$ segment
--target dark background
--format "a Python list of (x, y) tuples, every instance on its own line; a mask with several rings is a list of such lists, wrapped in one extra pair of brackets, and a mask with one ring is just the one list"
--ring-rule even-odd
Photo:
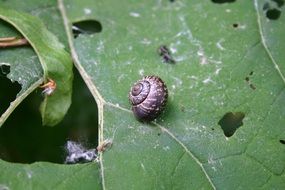
[[(0, 129), (0, 159), (12, 162), (27, 163), (32, 163), (38, 161), (45, 161), (57, 163), (63, 163), (66, 155), (65, 146), (68, 139), (82, 143), (87, 148), (96, 148), (98, 139), (98, 125), (97, 106), (95, 101), (84, 82), (75, 68), (74, 70), (73, 93), (72, 100), (72, 104), (68, 112), (63, 121), (54, 127), (42, 126), (41, 117), (39, 110), (39, 106), (42, 100), (43, 100), (42, 89), (38, 88), (23, 101), (10, 116), (8, 119)], [(2, 68), (0, 71), (0, 114), (4, 112), (12, 101), (15, 99), (16, 95), (20, 90), (20, 85), (16, 82), (13, 83), (5, 77), (9, 68)]]

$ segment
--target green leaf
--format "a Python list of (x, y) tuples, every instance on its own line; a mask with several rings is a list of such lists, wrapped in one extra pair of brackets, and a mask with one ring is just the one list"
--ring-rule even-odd
[(42, 162), (38, 162), (30, 165), (24, 164), (13, 164), (0, 160), (0, 170), (2, 171), (0, 174), (0, 189), (6, 190), (7, 189), (46, 189), (82, 189), (82, 184), (84, 184), (84, 189), (99, 189), (101, 185), (98, 179), (99, 171), (98, 165), (93, 163), (87, 164), (69, 165), (62, 165)]
[[(50, 78), (56, 82), (56, 89), (51, 96), (46, 96), (41, 106), (41, 111), (43, 123), (45, 125), (53, 126), (62, 120), (68, 109), (71, 103), (72, 83), (73, 76), (72, 71), (72, 61), (68, 53), (64, 49), (64, 47), (52, 33), (47, 30), (45, 26), (40, 19), (31, 15), (6, 8), (0, 8), (0, 18), (4, 20), (14, 26), (29, 42), (33, 49), (36, 53), (43, 69), (43, 78), (46, 83)], [(28, 89), (31, 89), (24, 92), (23, 95), (26, 96), (42, 82), (42, 80), (40, 80)], [(22, 100), (21, 95), (18, 95), (20, 99), (16, 100), (18, 104)], [(5, 115), (1, 121), (2, 125), (7, 116)]]
[[(77, 67), (97, 102), (99, 111), (100, 142), (112, 140), (113, 146), (101, 155), (100, 162), (103, 189), (248, 189), (285, 189), (285, 148), (284, 144), (285, 132), (284, 128), (285, 116), (284, 101), (285, 97), (284, 84), (284, 45), (283, 41), (285, 30), (285, 22), (284, 5), (278, 8), (281, 12), (281, 17), (275, 20), (269, 19), (263, 7), (269, 2), (271, 6), (276, 6), (276, 1), (231, 1), (233, 3), (213, 3), (223, 1), (157, 1), (140, 3), (136, 1), (106, 1), (94, 2), (90, 0), (79, 1), (59, 1), (68, 32), (72, 23), (92, 19), (102, 23), (102, 32), (91, 35), (80, 34), (75, 40), (69, 32), (69, 40), (71, 44), (71, 51)], [(132, 84), (144, 75), (158, 75), (166, 82), (169, 92), (169, 101), (165, 112), (153, 123), (142, 123), (133, 118), (127, 96)], [(163, 44), (169, 47), (177, 64), (163, 63), (156, 50)], [(235, 130), (227, 137), (222, 129), (221, 118), (233, 115)], [(238, 112), (242, 117), (234, 116)]]
[[(118, 189), (285, 189), (285, 148), (284, 143), (285, 137), (284, 124), (285, 120), (284, 99), (284, 49), (284, 5), (278, 5), (278, 1), (265, 0), (237, 1), (230, 3), (212, 3), (225, 1), (161, 1), (140, 3), (136, 1), (117, 1), (113, 0), (96, 2), (90, 0), (72, 1), (59, 0), (59, 4), (68, 34), (72, 55), (81, 74), (96, 100), (99, 110), (100, 143), (110, 139), (113, 143), (100, 157), (100, 171), (95, 163), (88, 164), (87, 169), (78, 174), (77, 169), (85, 165), (65, 166), (43, 163), (37, 163), (30, 165), (9, 164), (0, 160), (0, 169), (7, 172), (0, 174), (0, 188), (21, 189), (28, 184), (31, 189), (52, 188), (65, 189), (74, 187), (87, 189), (91, 188)], [(154, 123), (142, 123), (136, 120), (131, 112), (127, 96), (132, 84), (143, 76), (154, 74), (160, 76), (167, 84), (169, 91), (169, 101), (165, 112)], [(74, 40), (70, 31), (72, 22), (77, 23), (86, 19), (99, 21), (102, 26), (102, 32), (91, 35), (81, 34)], [(177, 64), (164, 63), (156, 50), (161, 45), (168, 45)], [(282, 12), (278, 19), (268, 18), (268, 10), (278, 9)], [(35, 168), (35, 179), (30, 184), (30, 171)], [(232, 128), (227, 132), (223, 128), (228, 126)], [(58, 177), (61, 173), (66, 173), (65, 177)], [(70, 172), (76, 177), (70, 179)], [(84, 181), (88, 175), (89, 183)], [(59, 183), (64, 186), (52, 186)], [(11, 178), (14, 181), (7, 185)]]

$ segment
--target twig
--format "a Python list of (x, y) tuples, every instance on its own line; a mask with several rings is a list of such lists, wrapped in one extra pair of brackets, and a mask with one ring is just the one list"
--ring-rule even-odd
[(0, 48), (13, 47), (27, 45), (30, 43), (24, 38), (10, 37), (6, 37), (4, 38), (0, 38)]

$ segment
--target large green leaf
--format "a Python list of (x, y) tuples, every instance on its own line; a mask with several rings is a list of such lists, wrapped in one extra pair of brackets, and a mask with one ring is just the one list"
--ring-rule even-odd
[[(34, 80), (39, 78), (36, 65), (34, 70), (32, 67), (35, 64), (32, 58), (32, 64), (27, 64), (21, 68), (28, 68), (25, 70), (32, 70), (31, 74), (26, 71), (22, 73), (18, 73), (13, 77), (9, 77), (13, 80), (19, 81), (23, 86), (22, 90), (18, 95), (18, 99), (14, 100), (16, 105), (11, 104), (10, 108), (5, 112), (1, 118), (1, 125), (5, 121), (13, 109), (33, 90), (44, 80), (46, 82), (50, 79), (55, 80), (57, 88), (51, 96), (46, 96), (41, 106), (41, 109), (43, 124), (52, 126), (60, 122), (66, 113), (71, 103), (72, 79), (73, 78), (72, 71), (72, 62), (70, 57), (64, 49), (64, 47), (53, 34), (48, 31), (40, 19), (31, 15), (6, 8), (0, 8), (0, 18), (14, 26), (30, 43), (37, 55), (43, 69), (43, 80), (41, 79), (34, 83)], [(31, 82), (29, 84), (25, 84), (25, 82), (21, 82), (22, 80)], [(11, 61), (15, 66), (20, 63)], [(26, 80), (23, 79), (25, 76)]]
[[(78, 69), (97, 102), (99, 110), (99, 141), (112, 140), (112, 146), (100, 155), (100, 171), (94, 162), (87, 167), (95, 167), (94, 175), (90, 176), (95, 184), (100, 181), (102, 189), (285, 189), (285, 166), (284, 97), (284, 53), (285, 45), (281, 43), (285, 28), (284, 6), (279, 3), (284, 1), (259, 0), (228, 1), (234, 3), (213, 3), (226, 1), (173, 1), (141, 2), (124, 0), (119, 2), (114, 0), (100, 1), (83, 0), (79, 1), (73, 0), (66, 1), (60, 0), (59, 5), (68, 34), (72, 55)], [(127, 96), (132, 84), (143, 76), (155, 74), (161, 77), (167, 84), (169, 91), (169, 101), (165, 112), (154, 122), (148, 124), (137, 121), (131, 112)], [(71, 23), (86, 20), (94, 19), (102, 24), (102, 32), (91, 35), (80, 35), (74, 40), (71, 33)], [(167, 45), (172, 51), (176, 64), (163, 63), (156, 49), (161, 45)], [(5, 181), (15, 174), (14, 169), (15, 165), (1, 162), (0, 167), (6, 168), (6, 175), (0, 175), (1, 181)], [(275, 8), (282, 13), (278, 19), (268, 18), (267, 12)], [(36, 189), (38, 184), (48, 179), (44, 176), (30, 183), (29, 189)], [(225, 127), (239, 126), (232, 136), (225, 136)], [(44, 163), (42, 168), (52, 167), (55, 172), (62, 166)], [(35, 166), (19, 165), (20, 169)], [(83, 182), (82, 185), (88, 188), (90, 183)], [(48, 176), (53, 181), (57, 176)], [(13, 180), (12, 184), (22, 183)], [(15, 189), (22, 189), (14, 184)], [(71, 169), (66, 173), (73, 172), (77, 173)], [(23, 185), (29, 180), (24, 179)], [(84, 170), (81, 176), (86, 176)], [(73, 180), (66, 182), (73, 184)]]
[[(284, 86), (284, 43), (282, 44), (285, 16), (282, 11), (279, 18), (274, 20), (268, 16), (265, 8), (277, 6), (277, 1), (230, 1), (231, 3), (221, 3), (226, 1), (158, 1), (151, 2), (123, 1), (101, 1), (94, 3), (88, 0), (78, 2), (74, 0), (61, 2), (67, 10), (62, 9), (66, 26), (70, 27), (71, 23), (86, 19), (95, 19), (102, 24), (102, 32), (94, 35), (80, 35), (74, 41), (69, 33), (73, 55), (76, 65), (95, 98), (99, 107), (100, 141), (112, 139), (113, 145), (110, 150), (101, 155), (100, 159), (103, 187), (109, 189), (191, 189), (270, 188), (281, 189), (285, 187), (284, 171), (285, 167), (284, 125), (285, 111), (283, 106), (285, 97)], [(169, 101), (165, 113), (155, 122), (149, 124), (137, 122), (131, 112), (127, 96), (131, 85), (144, 75), (159, 75), (169, 87)], [(157, 52), (157, 48), (164, 44), (169, 46), (177, 63), (173, 64), (163, 63)], [(221, 126), (226, 119), (239, 127), (232, 136), (225, 136)], [(283, 11), (284, 7), (280, 5), (277, 9)]]

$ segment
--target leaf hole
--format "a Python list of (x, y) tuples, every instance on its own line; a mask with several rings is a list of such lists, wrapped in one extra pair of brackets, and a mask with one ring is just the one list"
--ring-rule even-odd
[(277, 3), (278, 8), (279, 7), (282, 7), (284, 4), (284, 0), (271, 0), (276, 3)]
[(235, 22), (232, 26), (235, 28), (238, 28), (239, 25), (236, 23)]
[(0, 68), (0, 108), (0, 115), (2, 115), (10, 105), (11, 102), (15, 100), (17, 95), (20, 91), (21, 90), (21, 86), (17, 81), (13, 82), (9, 79), (8, 80), (7, 76), (10, 72), (10, 66), (6, 65), (1, 65)]
[(8, 65), (1, 65), (0, 68), (1, 69), (0, 72), (1, 70), (0, 76), (2, 76), (6, 77), (8, 73), (9, 75), (10, 71), (10, 66)]
[(84, 20), (82, 21), (81, 21), (73, 23), (72, 29), (74, 37), (74, 38), (79, 37), (77, 36), (81, 34), (86, 35), (90, 35), (95, 33), (99, 33), (102, 32), (102, 26), (100, 22), (96, 20)]
[(282, 144), (285, 144), (285, 140), (280, 140), (278, 141)]
[(237, 0), (212, 0), (213, 3), (219, 3), (217, 4), (228, 3), (232, 3), (236, 1)]
[(254, 90), (256, 89), (256, 87), (252, 82), (251, 84), (250, 77), (251, 76), (253, 75), (253, 71), (251, 71), (248, 76), (245, 77), (245, 80), (251, 89)]
[(263, 8), (264, 11), (274, 8), (282, 8), (280, 7), (284, 6), (284, 0), (270, 0), (272, 1), (268, 1), (264, 3)]
[(245, 114), (241, 112), (237, 112), (233, 113), (234, 112), (227, 112), (218, 123), (221, 127), (226, 137), (230, 137), (235, 133), (237, 129), (243, 125), (242, 119), (243, 120), (245, 116)]
[(270, 9), (267, 11), (266, 12), (266, 17), (271, 20), (277, 20), (280, 16), (281, 15), (281, 11), (277, 9), (273, 8), (275, 9)]

